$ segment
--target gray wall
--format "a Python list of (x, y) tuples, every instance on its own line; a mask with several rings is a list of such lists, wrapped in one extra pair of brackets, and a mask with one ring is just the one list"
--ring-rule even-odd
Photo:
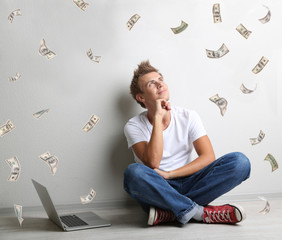
[[(27, 0), (18, 1), (2, 0), (0, 4), (0, 28), (1, 32), (0, 45), (0, 126), (10, 119), (17, 127), (0, 139), (0, 186), (1, 196), (0, 207), (12, 207), (14, 203), (26, 206), (41, 205), (29, 179), (33, 178), (47, 185), (56, 203), (80, 203), (79, 196), (86, 195), (91, 187), (97, 192), (95, 202), (126, 200), (128, 197), (122, 189), (123, 171), (132, 160), (123, 132), (123, 127), (127, 120), (143, 110), (129, 96), (129, 85), (134, 68), (142, 60), (149, 59), (163, 74), (170, 88), (172, 105), (177, 105), (196, 110), (200, 114), (218, 157), (228, 152), (239, 151), (243, 152), (250, 158), (252, 165), (252, 175), (250, 180), (233, 190), (229, 194), (257, 194), (281, 192), (282, 175), (280, 168), (272, 173), (270, 164), (263, 159), (270, 152), (281, 165), (282, 151), (280, 144), (282, 140), (281, 122), (282, 118), (281, 106), (282, 101), (281, 64), (281, 18), (282, 5), (278, 0), (260, 1), (216, 1), (221, 4), (222, 23), (213, 24), (212, 7), (215, 2), (207, 0), (158, 0), (85, 0), (90, 4), (84, 12), (70, 0), (59, 1)], [(7, 182), (11, 170), (5, 160), (17, 155), (21, 165), (21, 174), (17, 182)], [(50, 169), (38, 156), (47, 151), (59, 158), (59, 165), (56, 174), (52, 176)], [(211, 59), (206, 56), (205, 49), (218, 49), (224, 42), (230, 51), (227, 55), (219, 59)], [(217, 93), (228, 100), (227, 113), (222, 117), (216, 105), (208, 99)], [(37, 53), (41, 38), (45, 39), (47, 47), (58, 55), (54, 58), (48, 60)], [(85, 134), (81, 129), (93, 113), (100, 117), (100, 121), (94, 129)], [(256, 75), (251, 70), (263, 55), (270, 60), (263, 71)], [(252, 32), (248, 40), (244, 38), (234, 29), (241, 23)], [(130, 32), (127, 28), (126, 23), (135, 12), (142, 16)], [(169, 29), (180, 25), (181, 19), (189, 24), (188, 28), (177, 36)], [(249, 139), (258, 136), (260, 130), (265, 131), (266, 137), (259, 145), (251, 146)], [(95, 55), (101, 55), (100, 63), (91, 62), (85, 53), (90, 47)], [(257, 20), (266, 15), (267, 11), (263, 4), (270, 8), (272, 15), (270, 22), (262, 24)], [(21, 8), (22, 16), (16, 16), (12, 24), (7, 18), (11, 11)], [(246, 96), (239, 90), (242, 83), (252, 90), (257, 85), (256, 91)], [(33, 118), (33, 113), (50, 107), (50, 112), (37, 119)], [(14, 76), (18, 71), (22, 76), (15, 82), (9, 82), (8, 77)]]

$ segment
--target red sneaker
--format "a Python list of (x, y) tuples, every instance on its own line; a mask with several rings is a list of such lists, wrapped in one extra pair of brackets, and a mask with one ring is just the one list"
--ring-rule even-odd
[(236, 205), (232, 205), (226, 204), (228, 205), (216, 206), (209, 206), (204, 207), (203, 221), (206, 223), (229, 223), (234, 224), (243, 221), (246, 217), (246, 215), (244, 209), (240, 206)]
[(173, 212), (168, 210), (159, 209), (159, 208), (150, 207), (149, 217), (148, 221), (148, 225), (156, 225), (160, 223), (169, 222), (173, 222), (175, 220), (175, 216)]

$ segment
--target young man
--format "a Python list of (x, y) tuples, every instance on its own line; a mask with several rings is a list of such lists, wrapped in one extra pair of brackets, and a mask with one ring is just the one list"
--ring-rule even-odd
[[(246, 218), (244, 210), (241, 206), (233, 205), (210, 206), (208, 204), (218, 197), (234, 188), (250, 176), (250, 162), (244, 154), (237, 152), (226, 154), (216, 160), (212, 146), (200, 119), (195, 111), (169, 105), (169, 90), (162, 75), (157, 69), (150, 65), (149, 61), (141, 62), (135, 71), (130, 88), (133, 97), (146, 111), (130, 119), (125, 126), (124, 130), (128, 143), (128, 147), (132, 149), (136, 163), (130, 164), (124, 174), (124, 189), (135, 199), (140, 203), (144, 210), (149, 213), (148, 225), (155, 225), (162, 222), (168, 222), (176, 220), (183, 224), (188, 223), (191, 218), (208, 223), (238, 223)], [(191, 154), (194, 147), (198, 157), (192, 161)]]

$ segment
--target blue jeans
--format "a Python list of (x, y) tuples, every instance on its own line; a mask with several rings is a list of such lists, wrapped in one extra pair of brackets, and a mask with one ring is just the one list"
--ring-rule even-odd
[(190, 220), (196, 212), (198, 205), (202, 206), (206, 206), (215, 199), (234, 188), (250, 176), (250, 163), (248, 158), (243, 154), (239, 152), (234, 152), (225, 155), (219, 158), (201, 170), (191, 176), (167, 180), (162, 177), (154, 170), (142, 164), (138, 163), (130, 164), (125, 171), (124, 176), (124, 189), (129, 195), (140, 203), (144, 210), (148, 212), (151, 205), (165, 210), (171, 210), (175, 215), (178, 221), (184, 224)]

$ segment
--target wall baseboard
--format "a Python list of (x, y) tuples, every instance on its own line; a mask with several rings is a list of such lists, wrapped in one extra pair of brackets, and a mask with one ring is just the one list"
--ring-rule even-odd
[[(139, 205), (135, 200), (130, 198), (113, 200), (102, 201), (98, 201), (84, 205), (79, 203), (62, 205), (63, 204), (56, 205), (56, 209), (59, 211), (72, 210), (79, 210), (83, 209), (87, 211), (91, 210), (100, 209), (98, 210), (105, 209), (125, 208), (128, 207), (138, 207)], [(258, 193), (231, 195), (230, 194), (224, 195), (215, 200), (214, 202), (223, 203), (227, 203), (230, 201), (234, 202), (235, 201), (241, 202), (244, 201), (261, 201), (257, 196), (262, 196), (269, 200), (274, 199), (282, 199), (282, 191), (277, 193)], [(39, 206), (23, 206), (23, 211), (28, 212), (43, 211), (43, 205)], [(14, 212), (14, 208), (0, 208), (0, 215), (10, 214)]]

